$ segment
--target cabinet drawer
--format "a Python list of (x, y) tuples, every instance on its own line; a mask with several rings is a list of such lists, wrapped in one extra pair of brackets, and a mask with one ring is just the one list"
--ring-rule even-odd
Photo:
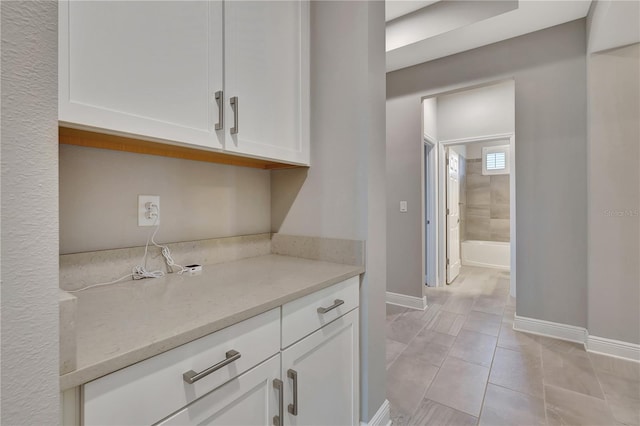
[[(151, 424), (160, 420), (279, 352), (280, 312), (277, 308), (141, 362), (83, 385), (83, 417), (85, 425), (132, 425)], [(182, 375), (188, 371), (201, 372), (225, 360), (230, 361), (204, 377), (192, 383), (186, 382)], [(229, 360), (231, 350), (239, 352), (240, 357), (235, 356), (233, 361)]]
[[(359, 306), (359, 277), (356, 276), (332, 286), (286, 304), (282, 308), (282, 348), (286, 347), (341, 316)], [(328, 311), (320, 312), (321, 308)]]
[(155, 426), (222, 425), (271, 425), (274, 417), (278, 415), (278, 402), (282, 396), (274, 385), (274, 381), (280, 378), (280, 355), (277, 355), (213, 391)]

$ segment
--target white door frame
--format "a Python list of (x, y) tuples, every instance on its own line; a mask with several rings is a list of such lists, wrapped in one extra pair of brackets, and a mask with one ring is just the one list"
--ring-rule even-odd
[[(424, 132), (422, 145), (421, 176), (422, 174), (421, 185), (422, 213), (422, 234), (423, 238), (422, 251), (422, 276), (424, 280), (423, 284), (429, 283), (432, 286), (439, 286), (438, 261), (438, 216), (437, 212), (438, 164), (437, 158), (438, 156), (437, 141)], [(427, 220), (431, 220), (429, 229), (426, 225)]]
[[(438, 253), (445, 253), (446, 249), (446, 230), (444, 227), (446, 223), (446, 177), (445, 150), (447, 146), (483, 142), (487, 142), (508, 139), (510, 148), (510, 171), (509, 175), (510, 189), (510, 293), (512, 297), (516, 297), (516, 191), (515, 193), (516, 183), (515, 138), (513, 133), (507, 133), (475, 137), (440, 141), (438, 144), (439, 196), (438, 204), (440, 208), (438, 210), (439, 225)], [(446, 271), (446, 257), (440, 256), (438, 267), (440, 277), (445, 276), (442, 271)], [(443, 285), (439, 281), (437, 285)]]

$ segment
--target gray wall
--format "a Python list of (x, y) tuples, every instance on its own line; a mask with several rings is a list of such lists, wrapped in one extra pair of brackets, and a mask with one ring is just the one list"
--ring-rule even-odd
[[(393, 84), (393, 73), (388, 73), (387, 78), (386, 155), (387, 161), (386, 173), (387, 209), (387, 291), (422, 298), (424, 277), (422, 277), (422, 248), (421, 223), (422, 219), (421, 206), (421, 167), (422, 145), (421, 124), (422, 107), (419, 94), (400, 98), (389, 98), (389, 84)], [(399, 205), (400, 200), (407, 200), (407, 213), (400, 213)]]
[(272, 171), (272, 231), (288, 234), (366, 240), (366, 273), (361, 285), (360, 325), (361, 329), (361, 419), (366, 422), (373, 416), (385, 399), (385, 306), (386, 268), (384, 158), (385, 95), (384, 30), (384, 2), (311, 2), (311, 166), (309, 170)]
[(438, 137), (440, 141), (473, 137), (510, 133), (514, 132), (514, 84), (513, 79), (500, 83), (443, 96), (438, 96), (437, 103)]
[(271, 232), (270, 203), (270, 172), (256, 169), (99, 149), (62, 145), (60, 149), (60, 252), (64, 254), (144, 245), (152, 227), (137, 227), (137, 195), (160, 195), (161, 226), (156, 238), (158, 242), (174, 242)]
[(423, 104), (424, 115), (423, 120), (423, 133), (434, 141), (437, 141), (438, 137), (437, 130), (437, 98), (424, 99)]
[(59, 423), (58, 273), (58, 176), (57, 129), (57, 2), (3, 2), (1, 6), (2, 65), (1, 198), (1, 340), (1, 423), (8, 425), (51, 425)]
[[(515, 117), (517, 181), (517, 315), (579, 326), (587, 326), (587, 272), (586, 99), (585, 23), (583, 19), (390, 73), (387, 77), (387, 147), (388, 193), (405, 197), (410, 206), (420, 206), (420, 145), (415, 142), (420, 140), (421, 119), (420, 98), (483, 83), (513, 78), (515, 82)], [(420, 256), (407, 255), (392, 257), (392, 253), (420, 253), (420, 213), (414, 209), (415, 215), (407, 215), (403, 223), (394, 225), (390, 217), (388, 236), (397, 234), (399, 238), (389, 241), (389, 276), (402, 278), (399, 282), (389, 280), (389, 290), (416, 296), (413, 283), (420, 282)]]
[(629, 46), (591, 55), (589, 62), (589, 103), (590, 107), (589, 182), (589, 310), (588, 328), (591, 335), (640, 344), (640, 160), (640, 83), (640, 44)]

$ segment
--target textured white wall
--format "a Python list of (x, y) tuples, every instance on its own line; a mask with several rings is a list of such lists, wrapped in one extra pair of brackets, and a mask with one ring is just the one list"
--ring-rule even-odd
[(58, 160), (57, 125), (57, 2), (3, 1), (1, 5), (2, 66), (1, 227), (2, 246), (1, 251), (1, 423), (8, 425), (53, 425), (59, 423), (58, 270)]
[(272, 231), (288, 234), (367, 240), (367, 271), (361, 285), (361, 419), (367, 422), (385, 400), (385, 347), (384, 324), (385, 319), (386, 257), (384, 196), (385, 143), (384, 92), (385, 84), (384, 41), (384, 2), (311, 2), (311, 169), (272, 171)]
[(270, 208), (270, 171), (179, 159), (63, 145), (60, 148), (60, 252), (64, 254), (144, 245), (151, 228), (137, 226), (137, 195), (160, 195), (161, 215), (161, 226), (156, 241), (173, 242), (270, 232), (271, 227)]

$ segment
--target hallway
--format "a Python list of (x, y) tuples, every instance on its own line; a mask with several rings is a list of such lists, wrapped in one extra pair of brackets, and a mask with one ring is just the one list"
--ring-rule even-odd
[(463, 267), (460, 276), (448, 287), (427, 289), (428, 310), (418, 311), (387, 304), (387, 397), (391, 404), (391, 417), (394, 425), (585, 425), (640, 425), (640, 364), (587, 353), (582, 345), (512, 331), (515, 300), (509, 296), (509, 272), (475, 267)]

